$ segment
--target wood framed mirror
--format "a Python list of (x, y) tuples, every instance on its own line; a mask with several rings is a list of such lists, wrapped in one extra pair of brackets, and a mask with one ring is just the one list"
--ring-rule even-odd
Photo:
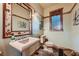
[(15, 34), (13, 35), (18, 36), (28, 35), (32, 33), (32, 29), (31, 31), (32, 27), (31, 29), (32, 21), (32, 9), (26, 4), (28, 3), (7, 3), (5, 4), (4, 2), (3, 7), (3, 38), (7, 38), (11, 36), (11, 34)]

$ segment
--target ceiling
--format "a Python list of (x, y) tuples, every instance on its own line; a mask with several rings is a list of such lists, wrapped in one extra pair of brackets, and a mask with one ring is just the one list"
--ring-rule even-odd
[(44, 9), (52, 6), (61, 5), (67, 5), (65, 6), (70, 5), (74, 3), (40, 3), (40, 6)]

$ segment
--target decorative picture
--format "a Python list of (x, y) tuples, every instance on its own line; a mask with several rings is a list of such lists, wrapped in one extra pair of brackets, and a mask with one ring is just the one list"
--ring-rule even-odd
[(73, 21), (74, 20), (73, 26), (74, 25), (79, 25), (79, 10), (78, 8), (75, 12), (74, 17)]
[[(3, 38), (7, 38), (11, 37), (11, 33), (12, 34), (16, 36), (21, 36), (29, 34), (31, 34), (31, 21), (32, 17), (31, 19), (32, 11), (30, 8), (29, 10), (30, 6), (29, 8), (26, 6), (27, 4), (20, 3), (23, 5), (21, 7), (19, 3), (17, 4), (18, 3), (13, 3), (7, 4), (9, 3), (4, 3), (3, 6), (3, 17), (4, 15), (3, 22)], [(23, 8), (24, 6), (25, 8), (25, 9)], [(27, 7), (28, 9), (26, 9)], [(19, 13), (19, 11), (20, 11), (20, 12)]]
[(27, 26), (26, 22), (21, 22), (20, 20), (17, 24), (19, 28), (26, 28), (26, 24)]
[(12, 16), (12, 20), (13, 18), (12, 23), (12, 31), (29, 31), (30, 24), (29, 20), (24, 19), (14, 16)]

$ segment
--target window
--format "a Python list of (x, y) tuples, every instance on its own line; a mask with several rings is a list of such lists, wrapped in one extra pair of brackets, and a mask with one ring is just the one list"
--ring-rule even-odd
[(54, 31), (63, 31), (63, 15), (62, 17), (63, 12), (62, 14), (63, 8), (50, 12), (50, 29)]

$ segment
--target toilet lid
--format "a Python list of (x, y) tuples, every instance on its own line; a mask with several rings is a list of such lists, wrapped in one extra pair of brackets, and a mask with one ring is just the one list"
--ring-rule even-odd
[(53, 43), (51, 42), (46, 42), (45, 45), (50, 46), (48, 45), (53, 45)]

